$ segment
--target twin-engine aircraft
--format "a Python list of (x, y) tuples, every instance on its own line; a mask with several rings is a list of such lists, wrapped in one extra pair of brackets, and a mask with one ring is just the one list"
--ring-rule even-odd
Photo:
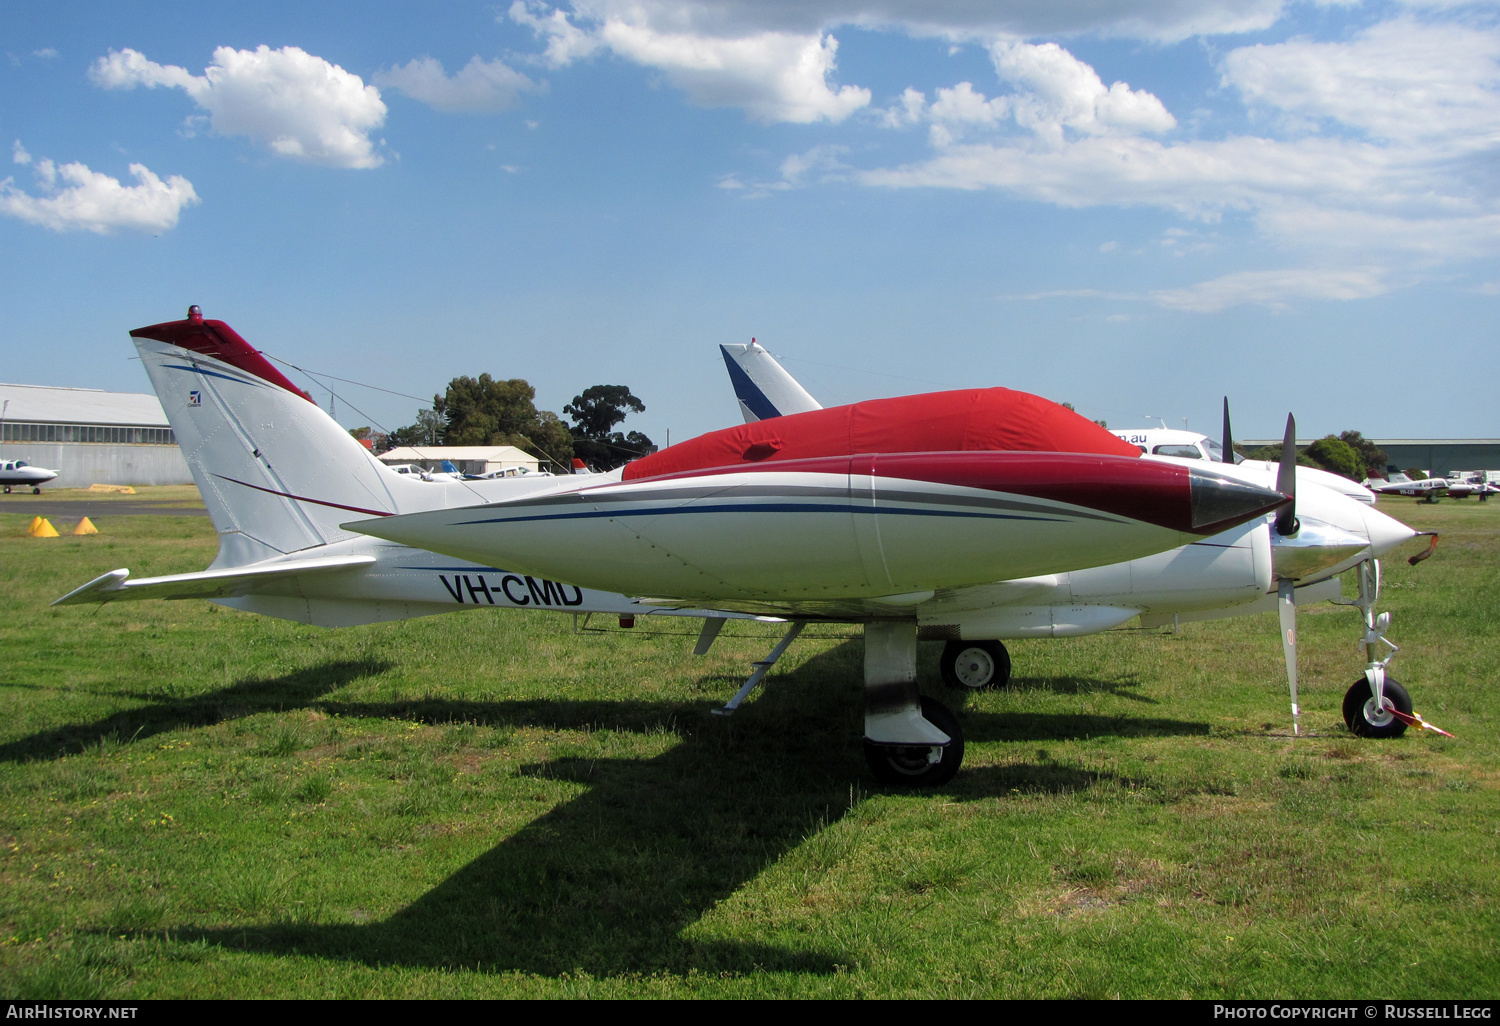
[[(245, 610), (327, 626), (374, 622), (466, 608), (521, 607), (573, 612), (705, 617), (701, 653), (728, 617), (758, 616), (792, 620), (787, 635), (728, 707), (732, 710), (809, 620), (866, 624), (866, 753), (875, 774), (891, 783), (930, 784), (949, 780), (962, 759), (962, 733), (952, 713), (916, 693), (915, 650), (918, 635), (960, 638), (1079, 633), (1055, 607), (1021, 609), (1035, 630), (1018, 635), (994, 634), (993, 618), (1016, 615), (1015, 586), (1144, 557), (1257, 523), (1288, 502), (1282, 491), (1223, 467), (1152, 461), (1071, 412), (1024, 393), (990, 389), (877, 401), (703, 436), (606, 475), (417, 482), (385, 468), (223, 322), (205, 320), (195, 307), (187, 319), (138, 329), (133, 337), (220, 534), (220, 554), (205, 572), (139, 580), (114, 570), (57, 601), (66, 604), (141, 598), (206, 598)], [(1229, 557), (1268, 577), (1273, 561), (1256, 541), (1222, 546)], [(1362, 539), (1335, 538), (1338, 559), (1375, 546), (1368, 529)], [(1095, 611), (1104, 604), (1078, 603), (1065, 612)]]
[(1448, 492), (1450, 483), (1446, 478), (1438, 477), (1414, 480), (1404, 473), (1397, 472), (1391, 474), (1389, 479), (1368, 478), (1363, 483), (1365, 487), (1378, 494), (1388, 494), (1422, 498), (1428, 501), (1435, 501), (1438, 495)]
[[(1295, 496), (1295, 508), (1168, 551), (1118, 564), (1002, 582), (935, 598), (918, 608), (920, 633), (948, 641), (939, 664), (947, 684), (976, 689), (1006, 686), (1011, 662), (1004, 639), (1081, 636), (1119, 627), (1137, 616), (1146, 627), (1279, 611), (1295, 732), (1299, 732), (1295, 619), (1296, 607), (1324, 600), (1360, 607), (1367, 666), (1346, 693), (1342, 711), (1349, 730), (1366, 737), (1398, 736), (1415, 721), (1409, 695), (1385, 670), (1395, 647), (1384, 639), (1390, 616), (1373, 611), (1379, 596), (1379, 557), (1415, 537), (1417, 533), (1373, 508), (1374, 494), (1348, 479), (1294, 463), (1294, 423), (1289, 418), (1281, 465), (1238, 459), (1223, 471)], [(755, 340), (720, 347), (744, 417), (749, 423), (822, 408)], [(1113, 432), (1148, 458), (1198, 464), (1221, 461), (1233, 450), (1226, 399), (1223, 444), (1189, 432), (1166, 428)], [(1359, 597), (1345, 604), (1337, 575), (1359, 568)], [(959, 618), (955, 634), (947, 622)]]
[[(772, 615), (794, 621), (779, 650), (811, 619), (866, 624), (866, 742), (870, 764), (884, 781), (919, 784), (948, 780), (963, 757), (958, 719), (917, 692), (914, 655), (923, 605), (1008, 579), (1057, 573), (1149, 555), (1260, 518), (1288, 503), (1283, 493), (1210, 468), (1151, 461), (1087, 420), (1040, 398), (1004, 389), (982, 389), (867, 403), (708, 434), (604, 475), (420, 482), (389, 471), (225, 323), (204, 319), (195, 306), (186, 318), (131, 332), (220, 536), (220, 554), (204, 572), (132, 581), (127, 570), (112, 571), (57, 601), (64, 604), (150, 597), (205, 597), (249, 611), (330, 626), (394, 619), (482, 604), (643, 615), (694, 615), (720, 626), (728, 616)], [(955, 608), (951, 630), (966, 618)], [(700, 650), (713, 638), (706, 624)]]

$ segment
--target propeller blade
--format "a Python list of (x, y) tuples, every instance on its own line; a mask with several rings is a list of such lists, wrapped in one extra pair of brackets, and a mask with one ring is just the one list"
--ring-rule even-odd
[(1226, 395), (1223, 401), (1222, 462), (1234, 464), (1234, 455), (1228, 399)]
[(1298, 526), (1295, 509), (1296, 479), (1295, 419), (1289, 412), (1277, 480), (1277, 490), (1293, 500), (1277, 513), (1275, 524), (1276, 532), (1283, 536), (1296, 533)]
[(1294, 597), (1295, 582), (1288, 578), (1280, 578), (1278, 582), (1278, 608), (1281, 638), (1290, 690), (1294, 735), (1300, 735), (1300, 714), (1297, 691), (1296, 626), (1296, 611)]

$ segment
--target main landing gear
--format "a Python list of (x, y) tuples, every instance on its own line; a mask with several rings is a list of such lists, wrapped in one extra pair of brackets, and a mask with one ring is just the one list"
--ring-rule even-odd
[(938, 786), (951, 780), (961, 765), (964, 749), (962, 729), (957, 717), (938, 701), (919, 695), (916, 669), (917, 623), (877, 621), (865, 625), (865, 690), (866, 706), (864, 751), (868, 766), (881, 783), (892, 786)]
[(1005, 689), (1010, 684), (1011, 662), (1006, 646), (998, 640), (988, 641), (949, 642), (945, 644), (940, 660), (940, 670), (943, 682), (952, 688), (973, 691)]
[[(905, 787), (939, 786), (951, 780), (961, 766), (964, 750), (963, 730), (957, 716), (937, 700), (919, 695), (916, 670), (917, 628), (915, 621), (901, 622), (878, 621), (865, 625), (865, 703), (864, 754), (871, 771), (883, 785)], [(731, 700), (713, 711), (718, 716), (731, 716), (803, 629), (803, 622), (791, 623), (786, 634), (766, 658), (755, 663), (756, 670)], [(706, 654), (721, 625), (707, 620), (694, 653)], [(1003, 659), (1008, 677), (1009, 659)]]

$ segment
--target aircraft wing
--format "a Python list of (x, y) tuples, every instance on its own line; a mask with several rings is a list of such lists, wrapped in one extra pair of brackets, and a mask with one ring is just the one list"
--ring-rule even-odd
[(337, 572), (370, 565), (377, 561), (373, 555), (345, 556), (297, 559), (176, 575), (129, 580), (129, 569), (118, 569), (101, 576), (51, 603), (55, 605), (100, 603), (117, 600), (210, 598), (238, 596), (257, 586), (285, 577)]

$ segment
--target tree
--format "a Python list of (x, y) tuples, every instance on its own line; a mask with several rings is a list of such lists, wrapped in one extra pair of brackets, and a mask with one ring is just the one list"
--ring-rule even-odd
[(378, 453), (386, 451), (389, 447), (389, 436), (382, 432), (373, 431), (368, 425), (349, 430), (350, 435), (357, 440), (367, 443), (372, 452)]
[(445, 425), (442, 442), (447, 445), (512, 445), (557, 464), (561, 468), (569, 468), (573, 455), (571, 434), (558, 417), (548, 411), (538, 412), (534, 406), (535, 388), (523, 379), (498, 380), (483, 372), (477, 379), (465, 376), (452, 379), (443, 397), (435, 397), (434, 409)]
[(1313, 442), (1305, 451), (1307, 456), (1323, 469), (1356, 481), (1364, 479), (1365, 469), (1356, 451), (1346, 442), (1330, 434)]
[[(434, 409), (423, 409), (418, 412), (416, 422), (411, 425), (392, 431), (386, 438), (388, 448), (407, 446), (436, 446), (444, 443), (444, 422)], [(434, 404), (441, 402), (440, 397), (434, 396)]]
[(1340, 433), (1339, 438), (1350, 446), (1360, 458), (1365, 470), (1365, 476), (1385, 476), (1389, 460), (1388, 454), (1358, 432), (1350, 430)]
[[(1245, 452), (1242, 447), (1236, 447), (1246, 459), (1276, 463), (1280, 462), (1283, 447), (1281, 443), (1275, 443), (1251, 451)], [(1297, 465), (1315, 467), (1319, 466), (1304, 450), (1298, 450), (1296, 460)]]
[(595, 469), (610, 469), (656, 449), (650, 438), (635, 430), (625, 434), (613, 429), (626, 419), (629, 412), (644, 412), (645, 404), (624, 385), (596, 385), (587, 389), (563, 408), (573, 421), (571, 431), (573, 454)]

